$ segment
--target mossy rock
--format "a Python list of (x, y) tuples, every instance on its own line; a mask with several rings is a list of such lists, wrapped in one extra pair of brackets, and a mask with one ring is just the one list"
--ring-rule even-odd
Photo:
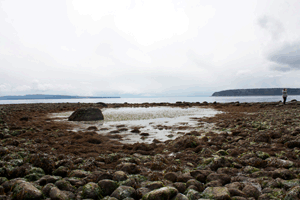
[(92, 173), (90, 171), (80, 170), (74, 170), (70, 172), (69, 177), (86, 178), (84, 177), (86, 177)]
[(255, 167), (250, 166), (246, 166), (243, 171), (247, 173), (250, 173), (251, 174), (255, 172), (259, 171), (261, 170)]
[(298, 199), (298, 198), (300, 194), (300, 186), (296, 186), (294, 187), (286, 193), (286, 195), (284, 199), (285, 200), (293, 200)]
[(65, 177), (68, 175), (69, 171), (70, 171), (68, 167), (62, 166), (58, 167), (55, 171), (54, 169), (53, 174), (54, 175)]
[(13, 192), (13, 199), (18, 200), (35, 200), (42, 199), (43, 196), (41, 191), (39, 190), (30, 183), (26, 182), (24, 182), (19, 184), (18, 184), (14, 187)]
[(176, 196), (178, 192), (178, 190), (176, 188), (172, 187), (162, 187), (164, 188), (157, 189), (152, 191), (148, 193), (142, 197), (142, 200), (169, 200)]
[(119, 187), (119, 184), (116, 182), (112, 180), (106, 179), (102, 179), (104, 180), (100, 180), (98, 183), (98, 184), (100, 187), (102, 191), (103, 196), (111, 195), (113, 191)]
[(5, 177), (0, 177), (0, 185), (1, 185), (5, 182), (9, 180)]
[(134, 188), (127, 186), (120, 186), (109, 196), (114, 197), (118, 199), (124, 199), (128, 197), (135, 198), (136, 194), (136, 192)]
[(202, 194), (202, 198), (214, 199), (218, 199), (229, 200), (230, 198), (230, 194), (228, 188), (224, 187), (209, 187), (205, 189)]
[(217, 151), (216, 154), (220, 155), (225, 156), (229, 154), (226, 150), (220, 149), (222, 150)]
[(260, 151), (257, 151), (256, 154), (258, 157), (264, 160), (270, 157), (270, 155), (268, 153)]
[(189, 200), (197, 200), (201, 198), (202, 197), (200, 193), (193, 189), (190, 189), (186, 191), (186, 195)]
[(82, 190), (82, 194), (81, 197), (85, 199), (89, 198), (94, 199), (99, 199), (103, 198), (102, 194), (102, 190), (101, 189), (98, 185), (98, 184), (91, 182), (83, 186)]
[(45, 175), (34, 173), (30, 174), (29, 174), (24, 177), (27, 181), (34, 181), (38, 180), (44, 176)]
[(13, 159), (9, 162), (14, 166), (20, 166), (24, 163), (23, 159)]
[(133, 178), (137, 180), (138, 182), (142, 182), (147, 181), (147, 177), (143, 176), (144, 175), (135, 174), (134, 175), (130, 175), (127, 177), (132, 178)]

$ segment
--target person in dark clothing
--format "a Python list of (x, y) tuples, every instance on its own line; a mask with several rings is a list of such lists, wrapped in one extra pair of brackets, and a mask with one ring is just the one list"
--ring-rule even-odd
[(283, 102), (284, 105), (286, 102), (287, 97), (288, 95), (287, 94), (287, 90), (285, 87), (282, 92)]

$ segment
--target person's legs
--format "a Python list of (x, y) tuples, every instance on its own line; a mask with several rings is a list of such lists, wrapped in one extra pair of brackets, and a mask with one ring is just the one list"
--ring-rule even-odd
[(286, 102), (286, 98), (288, 97), (283, 97), (284, 102), (282, 103), (285, 104)]

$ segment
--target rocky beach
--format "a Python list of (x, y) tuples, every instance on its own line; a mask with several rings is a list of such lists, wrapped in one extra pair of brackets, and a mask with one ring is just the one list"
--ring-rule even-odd
[[(251, 199), (265, 200), (270, 199), (282, 199), (289, 200), (300, 199), (300, 180), (299, 176), (300, 168), (300, 103), (296, 101), (291, 101), (284, 105), (279, 102), (253, 103), (241, 103), (237, 102), (227, 103), (198, 103), (179, 102), (175, 103), (106, 104), (102, 103), (53, 103), (0, 105), (0, 199), (49, 199), (53, 200), (68, 199), (98, 199), (117, 200), (126, 199), (161, 200), (234, 199), (238, 200)], [(183, 124), (176, 128), (180, 134), (165, 141), (154, 139), (151, 144), (142, 142), (131, 144), (122, 142), (123, 137), (122, 132), (127, 131), (141, 138), (147, 138), (150, 134), (140, 131), (139, 127), (132, 127), (120, 126), (112, 127), (115, 132), (108, 130), (106, 135), (98, 134), (99, 127), (89, 126), (74, 133), (77, 125), (60, 121), (50, 117), (50, 113), (61, 113), (91, 107), (100, 109), (129, 107), (133, 108), (162, 107), (175, 108), (194, 108), (213, 109), (221, 112), (211, 117), (205, 117), (193, 118), (199, 131), (190, 130), (188, 125)], [(172, 129), (172, 126), (162, 126), (158, 129)]]

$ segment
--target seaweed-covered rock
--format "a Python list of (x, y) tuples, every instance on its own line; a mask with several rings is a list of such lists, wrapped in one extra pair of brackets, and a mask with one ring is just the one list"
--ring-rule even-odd
[(256, 200), (260, 195), (261, 193), (258, 188), (250, 184), (245, 184), (247, 185), (243, 188), (242, 192), (243, 192), (249, 197), (254, 197)]
[(113, 175), (113, 180), (116, 181), (123, 181), (127, 179), (128, 178), (125, 172), (121, 171), (116, 171)]
[(197, 147), (200, 143), (200, 140), (195, 136), (191, 135), (187, 135), (185, 136), (176, 138), (175, 140), (170, 143), (169, 144), (169, 145), (173, 150), (177, 152), (184, 149), (189, 148), (193, 148)]
[(52, 172), (55, 168), (55, 160), (56, 158), (47, 154), (29, 154), (25, 159), (29, 161), (32, 165), (43, 169), (46, 174), (52, 174)]
[(174, 200), (189, 200), (188, 197), (187, 197), (184, 195), (180, 193), (179, 193), (173, 198), (171, 199)]
[(45, 185), (42, 189), (42, 193), (47, 196), (49, 196), (49, 194), (52, 188), (55, 187), (56, 187), (53, 183), (49, 183)]
[(9, 180), (5, 177), (0, 177), (0, 185), (1, 185), (5, 182)]
[(45, 175), (45, 173), (43, 169), (41, 168), (36, 167), (32, 167), (29, 171), (28, 173), (30, 173), (23, 178), (27, 179), (29, 181), (34, 181), (38, 180)]
[(202, 192), (205, 188), (204, 189), (204, 184), (194, 179), (191, 179), (187, 181), (186, 186), (187, 187), (192, 186), (192, 185), (196, 187), (196, 189), (198, 192)]
[(89, 198), (94, 199), (98, 199), (102, 198), (102, 193), (101, 189), (98, 185), (98, 184), (91, 182), (83, 186), (82, 191), (82, 198), (86, 198), (85, 199)]
[(67, 176), (69, 172), (69, 168), (64, 166), (61, 166), (57, 168), (57, 169), (53, 171), (53, 175), (64, 177), (66, 177)]
[(268, 153), (260, 151), (257, 151), (256, 154), (258, 157), (264, 160), (270, 157), (270, 155)]
[(197, 200), (201, 198), (202, 196), (199, 192), (193, 189), (189, 189), (186, 195), (189, 200)]
[(176, 196), (178, 192), (178, 190), (176, 188), (172, 187), (162, 187), (164, 188), (157, 189), (150, 192), (143, 196), (143, 200), (169, 200)]
[(215, 171), (219, 168), (228, 167), (230, 167), (232, 163), (232, 161), (224, 157), (218, 157), (214, 159), (208, 166), (214, 171)]
[(153, 190), (158, 189), (164, 186), (164, 184), (160, 181), (156, 181), (152, 182), (146, 182), (142, 183), (142, 187), (143, 186), (150, 189), (151, 190)]
[(293, 179), (291, 180), (282, 180), (281, 183), (284, 189), (288, 190), (293, 187), (298, 186), (300, 186), (300, 179)]
[(179, 182), (175, 182), (173, 185), (180, 193), (184, 193), (186, 189), (186, 183)]
[(206, 184), (205, 185), (206, 189), (208, 187), (219, 187), (223, 186), (223, 185), (220, 179), (216, 179), (218, 180), (213, 180)]
[(294, 187), (290, 190), (288, 191), (284, 199), (285, 200), (290, 200), (299, 199), (300, 197), (300, 186), (295, 186), (297, 187)]
[(230, 199), (230, 194), (228, 188), (224, 187), (210, 187), (206, 188), (203, 192), (203, 196), (204, 194), (205, 198), (220, 200), (225, 200)]
[(223, 184), (222, 185), (226, 184), (230, 182), (231, 178), (229, 175), (225, 174), (223, 174), (211, 173), (211, 174), (207, 176), (207, 182), (218, 180), (221, 180), (219, 181)]
[(82, 170), (74, 170), (70, 172), (69, 177), (86, 178), (84, 177), (87, 177), (90, 173), (90, 172)]
[(64, 180), (60, 180), (55, 183), (56, 186), (61, 190), (69, 191), (74, 192), (75, 192), (76, 188), (73, 186), (72, 186), (70, 182), (63, 179)]
[(286, 169), (285, 169), (279, 168), (281, 169), (277, 169), (273, 171), (273, 178), (281, 178), (287, 180), (289, 180), (295, 178), (295, 176), (290, 170)]
[(203, 183), (207, 182), (206, 181), (207, 176), (213, 172), (209, 170), (194, 170), (196, 171), (191, 171), (190, 174), (197, 180)]
[(246, 163), (248, 163), (248, 165), (255, 167), (263, 168), (267, 165), (267, 161), (264, 160), (258, 157), (253, 157), (251, 158), (247, 160), (246, 159)]
[(230, 195), (231, 196), (236, 196), (247, 197), (247, 195), (243, 192), (240, 190), (236, 188), (228, 188)]
[(111, 197), (114, 197), (120, 200), (125, 198), (130, 197), (134, 198), (136, 196), (136, 192), (134, 188), (126, 186), (119, 186), (111, 195)]
[(182, 174), (177, 177), (177, 181), (180, 182), (185, 182), (185, 183), (189, 180), (194, 178), (189, 174), (191, 173), (185, 173), (183, 174)]
[(129, 174), (136, 174), (140, 172), (139, 166), (138, 166), (134, 163), (123, 163), (119, 165), (115, 168), (118, 170), (120, 170), (128, 173)]
[(226, 184), (225, 187), (230, 188), (235, 188), (241, 190), (242, 190), (245, 185), (243, 184), (245, 183), (237, 182), (231, 182), (233, 183)]
[(268, 167), (283, 168), (289, 168), (294, 166), (294, 162), (287, 160), (285, 160), (273, 157), (271, 157), (267, 159), (266, 158), (267, 164)]
[(65, 180), (71, 183), (71, 185), (78, 187), (83, 186), (87, 183), (85, 178), (79, 179), (81, 178), (72, 177), (70, 178), (64, 178)]
[(247, 166), (243, 168), (243, 172), (249, 174), (251, 174), (255, 172), (259, 171), (261, 170), (257, 168), (252, 166)]
[(63, 159), (58, 161), (54, 164), (56, 165), (55, 167), (59, 169), (59, 167), (62, 167), (63, 166), (68, 168), (71, 169), (74, 167), (74, 162), (70, 159)]
[(289, 148), (293, 148), (298, 147), (299, 149), (300, 145), (300, 141), (296, 140), (293, 140), (286, 142), (284, 145)]
[(75, 197), (75, 196), (72, 192), (64, 191), (61, 190), (56, 187), (52, 187), (49, 193), (49, 195), (51, 199), (52, 200), (59, 200), (74, 199)]
[(114, 197), (107, 196), (102, 199), (103, 200), (118, 200), (118, 199)]
[(42, 186), (43, 186), (49, 183), (54, 183), (59, 180), (61, 180), (61, 177), (60, 176), (56, 176), (46, 175), (40, 178), (40, 179), (36, 181), (36, 183)]
[(194, 185), (190, 185), (186, 190), (186, 191), (193, 190), (198, 191), (197, 187)]
[[(256, 200), (252, 198), (253, 199), (248, 198), (250, 199), (248, 199), (244, 197), (236, 196), (234, 196), (230, 199), (236, 200)], [(205, 198), (205, 200), (206, 200), (206, 199)]]
[(5, 193), (4, 187), (0, 185), (0, 195), (4, 195)]
[(136, 196), (139, 200), (140, 199), (146, 194), (152, 191), (148, 188), (144, 187), (141, 187), (137, 189), (136, 192)]
[(43, 169), (38, 167), (32, 167), (29, 171), (29, 173), (33, 173), (45, 175), (45, 173)]
[(91, 107), (92, 108), (82, 108), (78, 109), (69, 116), (68, 120), (71, 121), (91, 121), (104, 120), (103, 114), (99, 108), (95, 108)]
[(14, 187), (13, 192), (13, 198), (17, 200), (38, 200), (42, 198), (42, 192), (35, 187), (30, 183), (26, 182), (23, 182)]
[(255, 135), (254, 142), (259, 142), (257, 143), (262, 142), (269, 143), (271, 142), (271, 138), (269, 134), (267, 133), (261, 133), (259, 132)]
[(129, 186), (135, 188), (139, 187), (137, 186), (138, 184), (136, 179), (134, 178), (128, 178), (128, 179), (124, 181), (120, 181), (119, 184), (123, 186)]
[(176, 182), (177, 181), (177, 177), (178, 177), (177, 173), (173, 172), (169, 172), (165, 174), (164, 177), (165, 179), (171, 181), (172, 182)]
[(25, 179), (21, 178), (14, 178), (16, 179), (12, 179), (3, 183), (2, 185), (4, 188), (5, 192), (8, 192), (14, 189), (14, 187), (18, 185), (18, 184), (25, 183), (26, 181)]
[(283, 184), (282, 183), (283, 180), (279, 178), (275, 178), (277, 179), (266, 180), (261, 183), (263, 188), (267, 190), (269, 189), (267, 188), (281, 188)]
[(3, 156), (9, 153), (10, 152), (8, 148), (6, 147), (1, 146), (0, 149), (0, 156)]
[[(99, 182), (101, 180), (108, 179), (112, 180), (110, 179), (113, 179), (113, 175), (109, 173), (104, 172), (94, 171), (91, 175), (92, 179), (94, 179), (93, 181), (91, 180), (88, 182)], [(93, 178), (95, 177), (96, 179)]]
[(118, 185), (115, 181), (107, 179), (102, 179), (104, 180), (100, 180), (98, 183), (98, 184), (100, 187), (102, 191), (103, 195), (104, 196), (111, 195), (114, 190), (118, 187)]

